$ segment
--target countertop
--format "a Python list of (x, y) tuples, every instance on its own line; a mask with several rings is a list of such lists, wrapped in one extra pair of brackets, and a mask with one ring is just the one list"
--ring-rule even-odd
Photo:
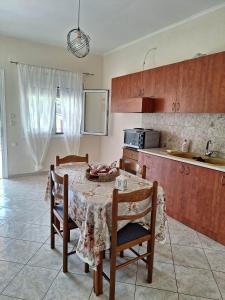
[(149, 149), (140, 149), (137, 151), (144, 153), (157, 156), (162, 157), (173, 160), (194, 165), (206, 168), (218, 171), (225, 172), (225, 166), (214, 165), (207, 163), (196, 161), (192, 159), (177, 157), (178, 156), (174, 156), (166, 152), (166, 149), (160, 148), (153, 148)]

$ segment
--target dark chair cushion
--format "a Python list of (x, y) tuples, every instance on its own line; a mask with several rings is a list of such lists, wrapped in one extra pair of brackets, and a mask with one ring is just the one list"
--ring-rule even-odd
[(137, 223), (128, 223), (128, 224), (117, 232), (117, 244), (120, 245), (134, 240), (142, 237), (149, 234), (149, 231), (139, 224)]
[[(64, 214), (64, 209), (63, 204), (56, 204), (54, 208), (61, 217), (63, 220)], [(74, 223), (75, 224), (73, 220), (69, 217), (68, 221), (70, 222), (68, 223)]]

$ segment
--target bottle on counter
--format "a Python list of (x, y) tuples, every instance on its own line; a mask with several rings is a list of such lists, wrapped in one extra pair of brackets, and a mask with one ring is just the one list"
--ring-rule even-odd
[(186, 138), (182, 144), (181, 151), (184, 152), (188, 152), (189, 150), (189, 142)]

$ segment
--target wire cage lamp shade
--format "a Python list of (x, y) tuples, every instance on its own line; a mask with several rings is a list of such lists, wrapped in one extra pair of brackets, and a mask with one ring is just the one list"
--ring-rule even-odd
[(80, 28), (76, 28), (78, 29), (71, 29), (67, 35), (67, 49), (74, 55), (79, 58), (83, 58), (83, 57), (87, 56), (90, 50), (90, 37), (83, 32)]
[(80, 0), (77, 1), (79, 1), (78, 4), (79, 4), (78, 9), (78, 27), (69, 31), (67, 35), (67, 49), (75, 56), (79, 58), (83, 58), (83, 57), (87, 56), (90, 51), (90, 37), (81, 30), (79, 25), (80, 19)]

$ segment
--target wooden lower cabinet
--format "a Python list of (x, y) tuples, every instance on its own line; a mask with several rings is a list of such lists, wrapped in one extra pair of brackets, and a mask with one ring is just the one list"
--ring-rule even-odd
[(148, 154), (140, 153), (139, 156), (139, 162), (142, 166), (144, 163), (147, 167), (147, 179), (151, 180), (157, 180), (164, 190), (166, 198), (166, 206), (167, 214), (173, 218), (198, 231), (223, 244), (225, 244), (225, 173), (205, 168), (160, 157)]
[(217, 194), (216, 192), (217, 205), (218, 209), (217, 210), (217, 214), (216, 221), (217, 219), (216, 226), (216, 240), (221, 242), (221, 243), (225, 245), (225, 173), (219, 172), (218, 171), (219, 174), (217, 184)]
[(123, 148), (123, 157), (122, 157), (126, 162), (126, 169), (130, 172), (135, 174), (137, 170), (138, 156), (138, 151), (131, 149), (127, 148)]

